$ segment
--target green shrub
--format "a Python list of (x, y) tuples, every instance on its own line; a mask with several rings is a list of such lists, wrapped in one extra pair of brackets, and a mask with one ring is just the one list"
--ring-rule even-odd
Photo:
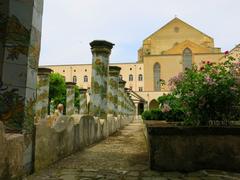
[(151, 112), (147, 110), (145, 111), (141, 114), (143, 120), (152, 120), (151, 117)]
[(188, 69), (183, 72), (177, 76), (172, 78), (169, 83), (173, 91), (172, 94), (179, 98), (182, 108), (186, 115), (185, 120), (185, 124), (198, 125), (207, 125), (211, 121), (222, 121), (239, 120), (240, 114), (239, 101), (240, 103), (240, 88), (238, 78), (236, 78), (236, 71), (240, 66), (240, 62), (233, 62), (232, 57), (229, 60), (223, 63), (218, 64), (214, 64), (210, 62), (202, 62), (202, 67), (198, 68), (195, 64), (192, 69)]

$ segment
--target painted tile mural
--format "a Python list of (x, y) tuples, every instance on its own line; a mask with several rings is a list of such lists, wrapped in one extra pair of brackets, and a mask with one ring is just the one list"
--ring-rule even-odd
[(21, 132), (21, 131), (23, 127), (23, 121), (24, 113), (23, 115), (24, 107), (24, 97), (19, 96), (18, 90), (16, 89), (7, 90), (10, 88), (4, 86), (2, 82), (0, 82), (0, 119), (4, 124), (6, 128), (6, 131), (15, 132)]

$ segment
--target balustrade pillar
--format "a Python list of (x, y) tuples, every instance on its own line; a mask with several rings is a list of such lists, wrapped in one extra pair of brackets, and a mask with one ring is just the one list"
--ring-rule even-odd
[(108, 113), (113, 115), (116, 116), (117, 116), (118, 112), (118, 95), (119, 81), (119, 77), (121, 68), (117, 66), (110, 66), (109, 69), (108, 89)]
[(87, 89), (79, 89), (80, 94), (79, 97), (80, 101), (79, 114), (82, 115), (87, 115), (88, 113), (87, 100), (87, 96), (86, 92), (87, 94)]
[(75, 94), (75, 88), (74, 88), (76, 84), (77, 83), (70, 82), (66, 82), (66, 115), (70, 115), (69, 116), (73, 115), (75, 110), (74, 106)]
[(108, 75), (108, 71), (109, 57), (111, 53), (111, 50), (115, 44), (105, 41), (96, 40), (90, 43), (90, 44), (93, 57), (92, 60), (92, 73), (91, 86), (90, 107), (90, 113), (91, 115), (99, 117), (103, 119), (107, 119), (107, 93)]
[(50, 81), (49, 76), (52, 71), (51, 69), (45, 68), (40, 68), (38, 69), (37, 86), (37, 93), (36, 110), (36, 122), (38, 122), (41, 120), (46, 120), (48, 114), (49, 98), (49, 83)]

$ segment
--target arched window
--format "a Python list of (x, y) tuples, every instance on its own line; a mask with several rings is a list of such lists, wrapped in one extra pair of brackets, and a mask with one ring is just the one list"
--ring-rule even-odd
[(129, 81), (133, 81), (133, 75), (131, 73), (129, 76)]
[(122, 80), (123, 79), (122, 75), (119, 75), (119, 79)]
[(143, 81), (143, 75), (141, 74), (139, 74), (138, 79), (138, 81)]
[(160, 73), (160, 64), (159, 63), (155, 63), (154, 68), (154, 90), (156, 91), (160, 91), (161, 89)]
[(192, 67), (192, 52), (189, 48), (185, 48), (187, 49), (184, 49), (183, 54), (183, 70), (188, 69), (186, 68), (191, 69)]
[(84, 82), (88, 82), (88, 76), (85, 75), (84, 78)]
[(77, 83), (77, 77), (75, 76), (73, 76), (73, 82), (76, 83)]

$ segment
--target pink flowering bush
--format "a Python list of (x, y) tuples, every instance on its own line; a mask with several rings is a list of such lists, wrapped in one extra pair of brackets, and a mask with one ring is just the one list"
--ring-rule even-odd
[(207, 125), (211, 121), (225, 121), (240, 120), (240, 87), (239, 80), (238, 76), (240, 76), (240, 65), (239, 61), (235, 61), (230, 57), (226, 62), (218, 64), (214, 64), (209, 61), (203, 61), (201, 68), (194, 65), (192, 69), (188, 69), (183, 73), (173, 78), (169, 81), (169, 85), (172, 90), (174, 96), (178, 96), (186, 116), (184, 120), (186, 124), (199, 125)]

